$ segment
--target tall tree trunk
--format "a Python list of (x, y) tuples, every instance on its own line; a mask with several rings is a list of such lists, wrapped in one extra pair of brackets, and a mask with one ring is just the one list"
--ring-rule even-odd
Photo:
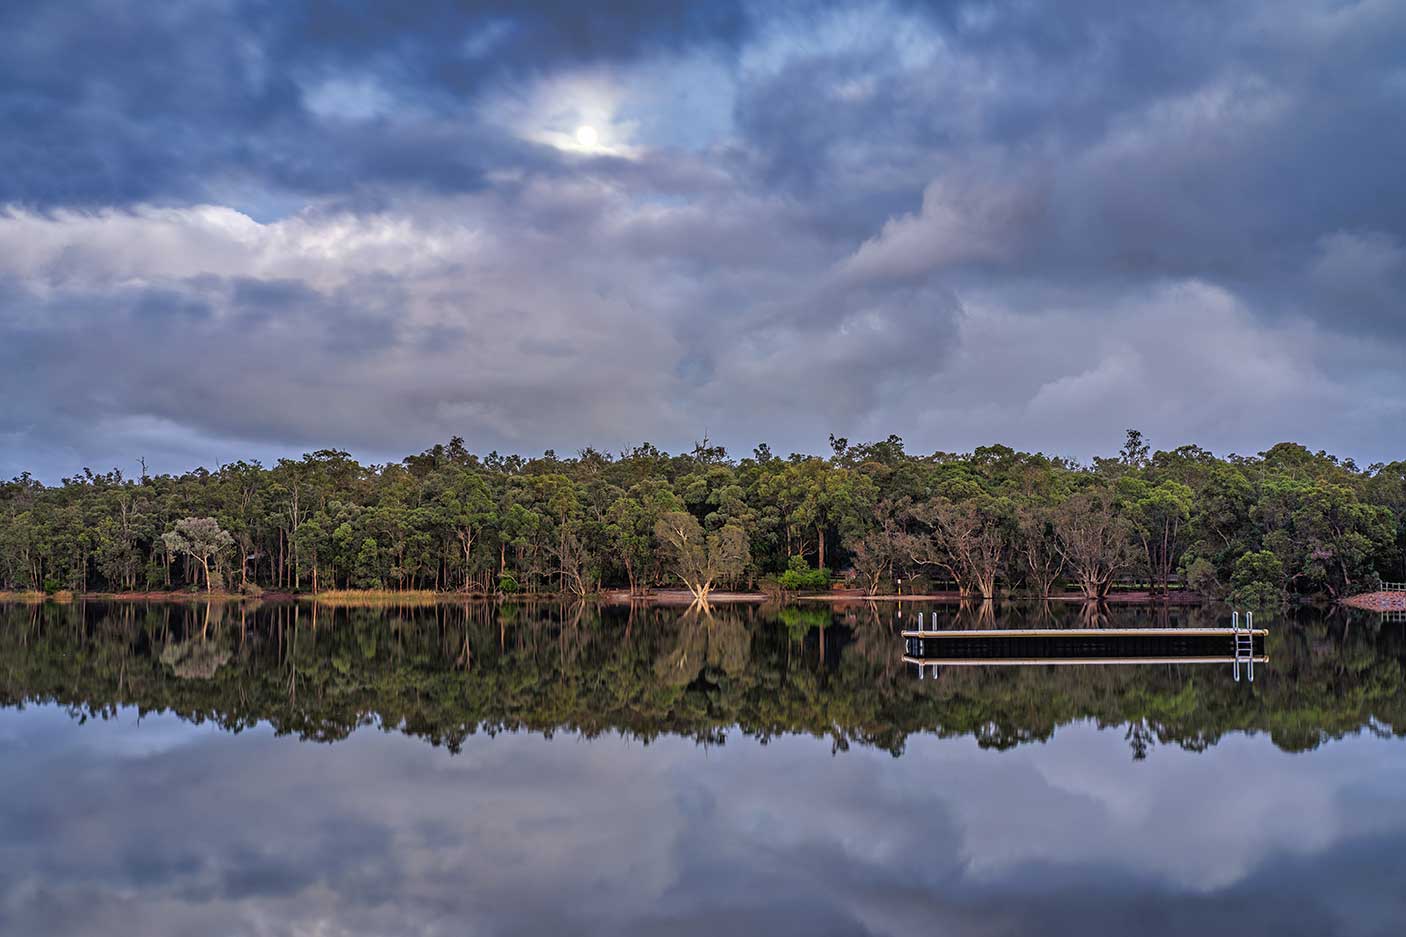
[(995, 570), (982, 570), (978, 577), (978, 587), (981, 594), (982, 598), (988, 600), (994, 598), (994, 592)]
[[(469, 591), (471, 568), (471, 555), (474, 538), (472, 529), (468, 529), (460, 532), (460, 540), (462, 545), (465, 563), (464, 580), (464, 588), (466, 592)], [(446, 576), (446, 585), (448, 580)]]

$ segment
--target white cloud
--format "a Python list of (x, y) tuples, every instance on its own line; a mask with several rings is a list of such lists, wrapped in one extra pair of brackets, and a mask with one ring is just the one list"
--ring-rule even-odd
[(1406, 248), (1391, 235), (1381, 232), (1335, 232), (1320, 239), (1318, 245), (1319, 252), (1311, 267), (1311, 275), (1324, 285), (1335, 288), (1354, 289), (1372, 289), (1384, 285), (1393, 278), (1406, 275)]
[(861, 281), (920, 278), (962, 264), (997, 263), (1011, 259), (1022, 247), (1026, 232), (1039, 225), (1042, 206), (1038, 193), (1030, 187), (986, 178), (958, 178), (944, 176), (926, 187), (920, 212), (888, 220), (879, 234), (863, 243), (842, 267), (842, 273)]

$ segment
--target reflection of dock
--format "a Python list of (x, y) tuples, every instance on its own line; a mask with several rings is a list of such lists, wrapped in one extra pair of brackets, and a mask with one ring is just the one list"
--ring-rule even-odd
[[(1144, 657), (1026, 658), (935, 658), (904, 655), (903, 661), (920, 667), (933, 666), (1036, 666), (1059, 665), (1141, 665), (1164, 664), (1237, 664), (1237, 658), (1231, 655), (1175, 657), (1162, 656)], [(1263, 654), (1252, 657), (1253, 663), (1268, 663), (1268, 656)], [(1238, 661), (1243, 664), (1248, 658), (1243, 658)]]
[(1219, 628), (1108, 628), (926, 630), (920, 628), (901, 632), (905, 642), (904, 662), (917, 665), (920, 679), (930, 665), (935, 676), (939, 667), (980, 666), (1216, 664), (1233, 664), (1237, 679), (1243, 665), (1253, 680), (1253, 665), (1269, 661), (1264, 649), (1267, 629)]
[[(1244, 629), (1222, 628), (1169, 628), (1090, 628), (1042, 629), (979, 629), (957, 630), (905, 630), (901, 632), (903, 638), (933, 639), (1051, 638), (1082, 637), (1116, 638), (1141, 637), (1169, 638), (1218, 636), (1231, 639), (1236, 633), (1244, 633)], [(1254, 629), (1250, 632), (1258, 638), (1268, 634), (1267, 629)]]

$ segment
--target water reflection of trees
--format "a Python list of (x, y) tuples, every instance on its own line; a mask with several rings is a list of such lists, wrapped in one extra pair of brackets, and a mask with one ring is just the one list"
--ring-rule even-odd
[[(763, 741), (792, 732), (830, 738), (837, 749), (862, 743), (900, 754), (913, 733), (972, 736), (982, 747), (1007, 748), (1050, 737), (1059, 726), (1082, 718), (1122, 728), (1136, 758), (1162, 743), (1201, 751), (1231, 732), (1267, 732), (1282, 749), (1301, 750), (1361, 729), (1400, 734), (1406, 724), (1406, 635), (1372, 616), (1302, 614), (1275, 624), (1267, 647), (1273, 664), (1254, 685), (1234, 684), (1227, 669), (1168, 664), (1149, 667), (951, 668), (920, 682), (902, 664), (898, 629), (917, 623), (909, 609), (901, 623), (892, 605), (782, 607), (720, 606), (685, 610), (550, 603), (441, 605), (425, 608), (331, 609), (308, 605), (82, 603), (0, 607), (0, 701), (10, 706), (32, 701), (60, 702), (81, 718), (110, 716), (120, 706), (171, 713), (238, 731), (261, 722), (304, 739), (333, 742), (370, 723), (457, 749), (469, 734), (505, 731), (620, 733), (647, 740), (668, 733), (719, 743), (733, 726)], [(973, 603), (925, 609), (925, 622), (939, 627), (1086, 626), (1111, 614), (1058, 605), (1005, 608)], [(1213, 612), (1166, 608), (1115, 612), (1118, 625), (1177, 626), (1213, 623)]]

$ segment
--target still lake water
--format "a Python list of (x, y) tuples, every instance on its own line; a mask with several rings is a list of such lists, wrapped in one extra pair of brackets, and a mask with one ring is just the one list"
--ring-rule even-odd
[[(1254, 683), (1233, 681), (1230, 665), (1188, 664), (944, 668), (920, 681), (898, 633), (919, 609), (860, 605), (850, 609), (719, 607), (709, 616), (668, 609), (477, 605), (365, 610), (86, 602), (69, 606), (0, 606), (0, 934), (33, 937), (212, 935), (710, 934), (1144, 934), (1398, 935), (1406, 931), (1406, 628), (1371, 614), (1301, 612), (1275, 621)], [(1211, 610), (1113, 610), (1091, 620), (1075, 608), (923, 608), (945, 627), (1225, 625)]]

